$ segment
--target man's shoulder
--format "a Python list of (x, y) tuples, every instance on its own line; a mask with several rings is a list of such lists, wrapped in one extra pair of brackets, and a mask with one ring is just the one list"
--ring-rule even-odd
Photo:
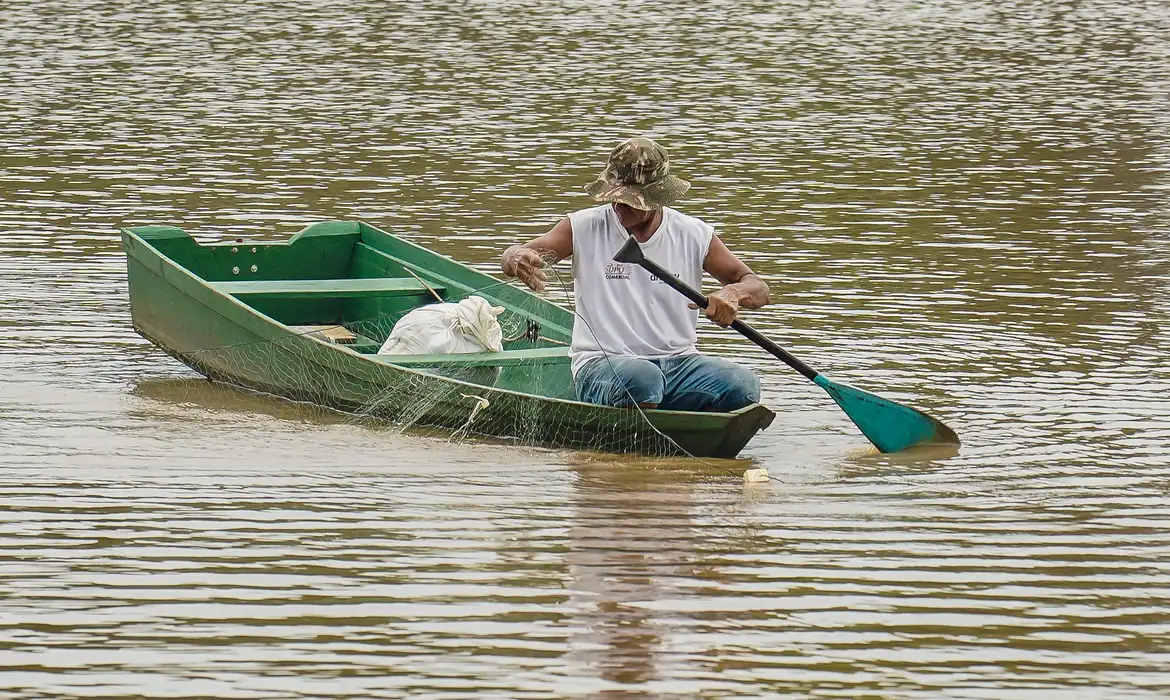
[(667, 207), (665, 214), (672, 221), (670, 228), (684, 235), (686, 239), (692, 241), (706, 249), (714, 235), (714, 227), (697, 217), (682, 213), (677, 210)]
[(670, 207), (664, 207), (664, 211), (678, 222), (684, 225), (694, 226), (702, 228), (713, 228), (707, 223), (699, 217), (687, 214)]
[(602, 204), (596, 206), (580, 209), (570, 213), (569, 218), (605, 218), (608, 211), (612, 209), (611, 205), (607, 204)]
[(607, 204), (582, 209), (569, 213), (568, 218), (574, 231), (594, 231), (608, 228), (610, 220), (608, 213), (612, 211), (612, 207)]

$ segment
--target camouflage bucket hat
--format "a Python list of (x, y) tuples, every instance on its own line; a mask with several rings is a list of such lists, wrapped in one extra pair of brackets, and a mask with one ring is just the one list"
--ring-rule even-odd
[(689, 183), (669, 173), (668, 151), (649, 138), (632, 138), (620, 144), (611, 152), (605, 168), (595, 181), (586, 186), (586, 190), (595, 200), (605, 202), (620, 202), (641, 210), (655, 209), (673, 203), (691, 187)]

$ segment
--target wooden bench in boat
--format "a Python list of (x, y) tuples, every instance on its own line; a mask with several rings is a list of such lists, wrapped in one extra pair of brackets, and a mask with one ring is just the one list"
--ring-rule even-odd
[(481, 353), (429, 355), (366, 355), (367, 358), (382, 363), (407, 367), (458, 364), (462, 366), (512, 366), (524, 364), (540, 365), (545, 364), (555, 364), (569, 361), (569, 347), (542, 347)]
[[(379, 278), (318, 279), (298, 280), (236, 280), (212, 282), (208, 283), (213, 289), (232, 296), (252, 299), (275, 298), (347, 298), (430, 295), (427, 286), (412, 278), (385, 277)], [(445, 289), (442, 285), (430, 284), (430, 289), (441, 295)]]

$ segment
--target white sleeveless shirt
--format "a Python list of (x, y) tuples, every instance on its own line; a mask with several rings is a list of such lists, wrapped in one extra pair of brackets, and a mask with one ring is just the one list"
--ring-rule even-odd
[[(695, 353), (698, 310), (688, 309), (689, 300), (633, 263), (616, 263), (613, 257), (629, 237), (609, 203), (570, 214), (573, 243), (572, 264), (577, 315), (575, 319), (570, 351), (573, 375), (587, 362), (604, 354), (651, 359)], [(662, 209), (662, 221), (650, 239), (641, 245), (646, 256), (697, 290), (701, 288), (703, 266), (714, 232), (713, 228), (700, 220), (667, 207)]]

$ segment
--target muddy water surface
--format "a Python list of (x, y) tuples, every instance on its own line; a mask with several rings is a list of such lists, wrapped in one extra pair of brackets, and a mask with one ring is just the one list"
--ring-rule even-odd
[[(1170, 403), (1170, 102), (1170, 11), (1160, 2), (761, 3), (410, 2), (8, 2), (0, 3), (0, 639), (0, 694), (11, 697), (359, 698), (422, 697), (1160, 698), (1170, 694)], [(715, 224), (724, 239), (773, 285), (775, 304), (748, 319), (821, 371), (939, 415), (965, 438), (959, 455), (876, 456), (821, 391), (728, 333), (703, 327), (702, 347), (753, 366), (779, 419), (731, 465), (649, 461), (471, 443), (365, 425), (348, 418), (206, 384), (131, 331), (118, 226), (170, 222), (203, 237), (285, 237), (313, 220), (361, 218), (490, 271), (500, 250), (590, 203), (581, 191), (618, 139), (641, 132), (661, 139), (694, 190), (680, 207)], [(766, 466), (779, 481), (746, 489), (736, 475), (748, 466)]]

